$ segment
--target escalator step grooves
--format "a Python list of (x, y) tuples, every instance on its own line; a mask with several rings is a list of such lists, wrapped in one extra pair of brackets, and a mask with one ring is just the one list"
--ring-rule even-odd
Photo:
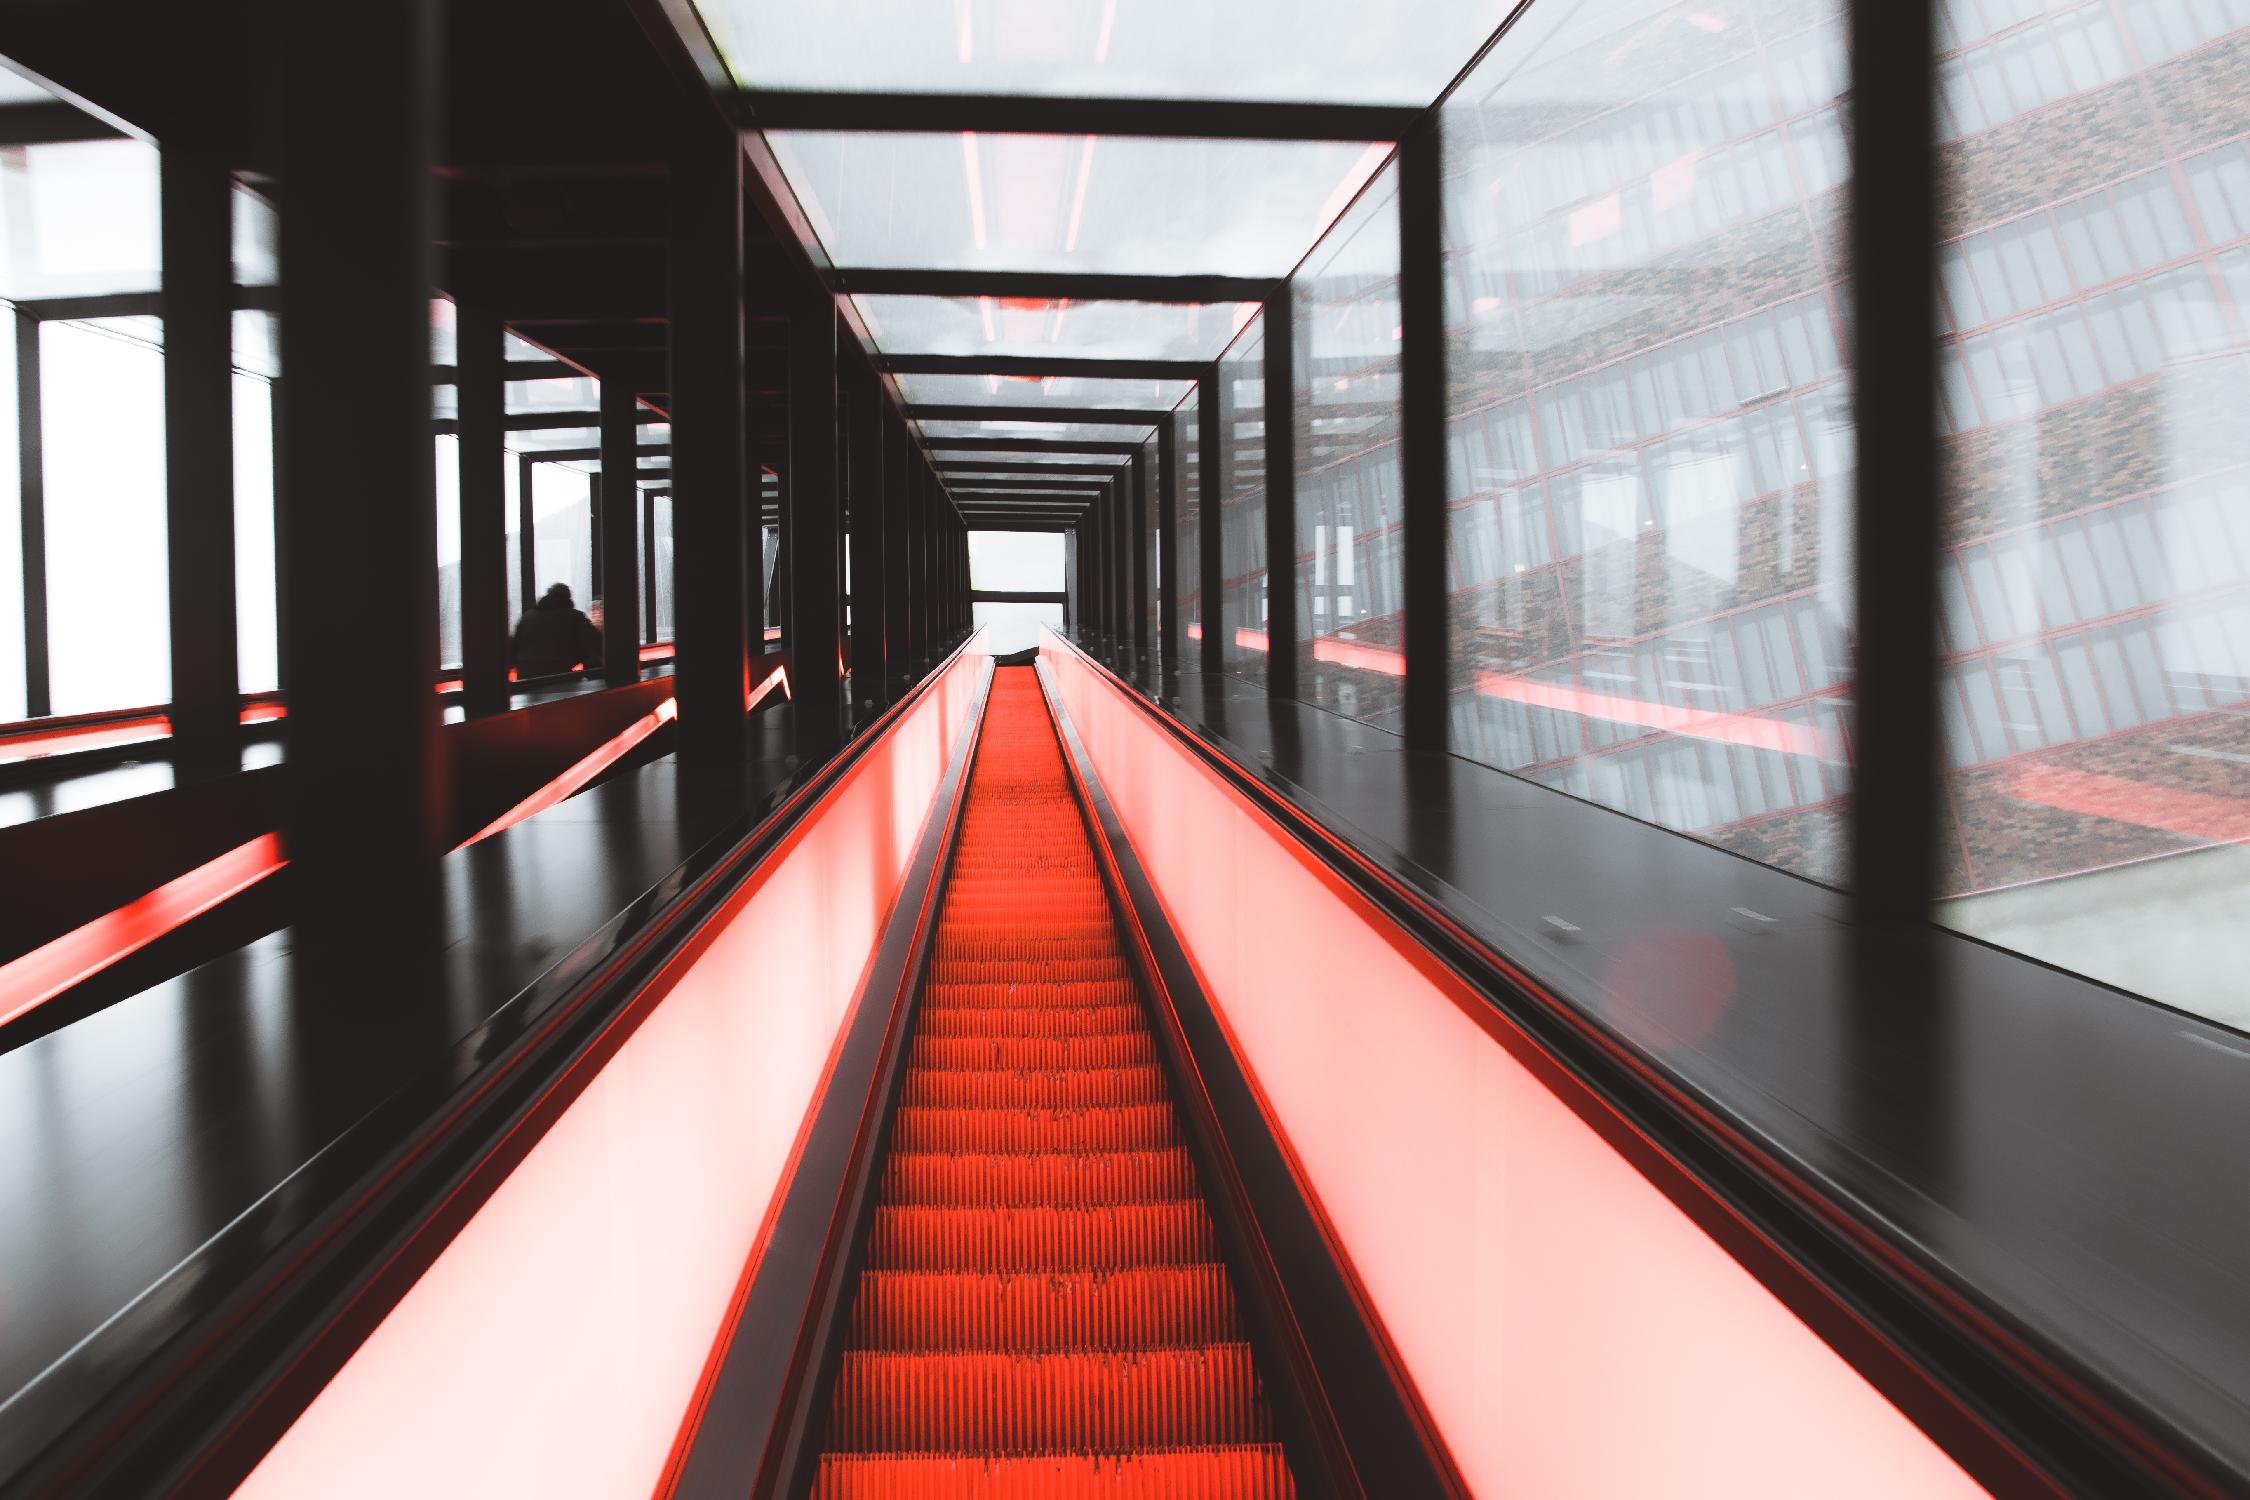
[(1034, 671), (1001, 667), (991, 690), (867, 1246), (814, 1483), (817, 1500), (949, 1500), (953, 1497), (1290, 1500), (1295, 1495), (1198, 1181)]

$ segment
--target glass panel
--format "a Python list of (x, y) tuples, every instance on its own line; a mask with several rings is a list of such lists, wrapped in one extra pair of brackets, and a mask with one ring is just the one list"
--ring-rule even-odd
[(273, 436), (274, 412), (272, 381), (239, 371), (233, 376), (236, 608), (238, 687), (243, 694), (270, 691), (280, 686), (277, 614), (276, 497)]
[(1151, 651), (1158, 649), (1160, 618), (1161, 553), (1165, 544), (1161, 524), (1161, 490), (1165, 481), (1161, 467), (1161, 443), (1153, 436), (1144, 446), (1139, 461), (1145, 466), (1146, 484), (1144, 531), (1140, 541), (1139, 576), (1145, 581), (1140, 591), (1146, 614), (1146, 637)]
[(787, 0), (700, 0), (697, 7), (739, 82), (746, 87), (1200, 99), (1302, 100), (1423, 105), (1433, 100), (1512, 8), (1512, 0), (1428, 0), (1372, 6), (1353, 0), (1157, 0), (1121, 7), (1113, 0), (962, 0), (946, 5), (847, 0), (807, 6)]
[(589, 377), (565, 377), (530, 380), (510, 380), (505, 383), (505, 410), (509, 415), (543, 413), (560, 411), (596, 414), (599, 408), (598, 382)]
[(1191, 381), (1098, 379), (1071, 377), (1006, 377), (990, 375), (908, 374), (895, 377), (908, 404), (1088, 407), (1162, 411), (1175, 405), (1190, 387)]
[[(2200, 102), (2242, 95), (2250, 13), (2240, 5), (2126, 2), (2075, 7), (1968, 49), (1967, 65), (2010, 44), (2059, 49), (2069, 67), (1974, 114), (1946, 88), (1960, 142), (1948, 152), (1949, 263), (1967, 263), (1982, 295), (1959, 303), (1945, 343), (1962, 347), (1978, 407), (1946, 438), (1948, 558), (1965, 578), (1982, 634), (1952, 631), (1952, 674), (1964, 685), (1966, 713), (1947, 717), (1941, 922), (2056, 965), (2236, 1026), (2250, 1025), (2250, 995), (2239, 980), (2250, 955), (2250, 722), (2241, 709), (2250, 692), (2250, 435), (2238, 418), (2250, 396), (2245, 284), (2226, 275), (2245, 252), (2250, 161), (2224, 111)], [(2037, 133), (2002, 122), (2042, 105)], [(2197, 72), (2165, 60), (2197, 47)]]
[(166, 703), (170, 695), (167, 534), (162, 353), (130, 319), (46, 324), (40, 329), (48, 593), (53, 712), (62, 715)]
[(1314, 251), (1291, 284), (1295, 334), (1303, 369), (1295, 389), (1297, 550), (1293, 573), (1297, 593), (1301, 691), (1306, 699), (1362, 720), (1395, 726), (1403, 705), (1403, 652), (1399, 373), (1400, 329), (1397, 170), (1388, 167)]
[[(590, 426), (581, 428), (528, 429), (508, 431), (506, 445), (510, 451), (520, 453), (591, 449), (600, 447), (599, 427)], [(653, 441), (643, 427), (641, 441), (645, 444)]]
[[(674, 582), (675, 578), (671, 496), (657, 495), (652, 501), (655, 589), (654, 611), (656, 639), (668, 641), (675, 639), (676, 622)], [(766, 564), (770, 581), (773, 556), (773, 539), (769, 531)]]
[(1179, 559), (1177, 575), (1180, 596), (1179, 627), (1182, 634), (1182, 670), (1199, 671), (1202, 628), (1201, 595), (1201, 531), (1202, 497), (1200, 389), (1190, 392), (1176, 410), (1176, 444), (1180, 489), (1175, 509), (1176, 536), (1175, 544)]
[(974, 625), (987, 632), (979, 646), (988, 654), (1002, 655), (1035, 647), (1039, 641), (1039, 626), (1046, 625), (1060, 632), (1064, 623), (1064, 606), (1061, 602), (972, 602)]
[(1266, 598), (1264, 393), (1263, 320), (1255, 320), (1219, 364), (1219, 387), (1225, 406), (1225, 446), (1222, 455), (1221, 511), (1223, 598), (1220, 620), (1225, 631), (1226, 670), (1254, 683), (1264, 681), (1267, 610)]
[[(1114, 468), (1124, 461), (1119, 455), (1094, 451), (1050, 450), (1035, 448), (979, 450), (949, 447), (943, 440), (934, 440), (929, 444), (934, 461), (945, 462), (1049, 463), (1074, 466), (1099, 465)], [(1131, 429), (1109, 429), (1112, 440), (1123, 440), (1119, 434), (1129, 434)], [(972, 424), (978, 426), (978, 435), (985, 435), (981, 424)]]
[(877, 345), (888, 353), (992, 354), (1031, 356), (1064, 353), (1077, 357), (1206, 360), (1215, 358), (1256, 310), (1256, 304), (1164, 304), (1102, 300), (1072, 301), (1003, 297), (951, 298), (926, 296), (860, 294), (854, 299)]
[[(942, 447), (945, 438), (1011, 438), (1043, 441), (1118, 443), (1143, 439), (1153, 431), (1153, 426), (1140, 427), (1118, 424), (943, 420), (918, 422), (920, 429), (933, 447)], [(1108, 455), (1110, 462), (1119, 462), (1119, 455)]]
[(968, 538), (972, 588), (979, 591), (1063, 593), (1064, 587), (1063, 536), (1059, 533), (1033, 533), (990, 531), (969, 531)]
[[(0, 492), (0, 723), (17, 721), (27, 716), (27, 690), (24, 649), (23, 582), (17, 412), (16, 343), (18, 320), (12, 316), (0, 316), (0, 415)], [(0, 69), (0, 83), (12, 77)]]
[(1078, 270), (1146, 274), (1286, 275), (1388, 153), (1388, 147), (1353, 144), (1142, 138), (775, 131), (767, 137), (824, 247), (841, 266), (938, 269)]
[(161, 282), (158, 254), (158, 157), (155, 148), (134, 140), (111, 140), (0, 147), (0, 298), (11, 300), (155, 291)]
[[(457, 437), (448, 434), (435, 437), (435, 476), (437, 549), (438, 667), (457, 670), (463, 663), (462, 626), (462, 579), (459, 446)], [(509, 595), (512, 611), (517, 591), (511, 549)]]
[(1599, 0), (1567, 10), (1535, 6), (1448, 104), (1449, 545), (1456, 669), (1451, 728), (1457, 752), (1811, 878), (1841, 880), (1847, 771), (1815, 728), (1849, 697), (1844, 630), (1850, 617), (1853, 448), (1832, 288), (1840, 275), (1844, 166), (1806, 157), (1846, 74), (1841, 21), (1832, 16), (1775, 36), (1713, 12), (1686, 25), (1635, 0)]
[(534, 581), (542, 596), (557, 583), (569, 588), (575, 607), (584, 612), (593, 602), (592, 554), (593, 544), (590, 476), (578, 466), (550, 462), (531, 465), (534, 519)]

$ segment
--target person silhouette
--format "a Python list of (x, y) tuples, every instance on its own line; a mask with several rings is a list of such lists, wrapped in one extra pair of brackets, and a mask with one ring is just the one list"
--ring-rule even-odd
[(524, 680), (598, 668), (602, 665), (602, 633), (584, 613), (575, 608), (572, 593), (565, 583), (552, 584), (542, 597), (519, 618), (512, 638), (512, 663), (518, 678)]

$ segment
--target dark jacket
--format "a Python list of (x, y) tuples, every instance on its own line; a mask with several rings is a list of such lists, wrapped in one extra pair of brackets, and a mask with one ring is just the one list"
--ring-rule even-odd
[(566, 673), (582, 667), (590, 670), (602, 664), (602, 635), (586, 615), (575, 608), (567, 595), (550, 593), (522, 615), (514, 631), (512, 658), (518, 677), (525, 679)]

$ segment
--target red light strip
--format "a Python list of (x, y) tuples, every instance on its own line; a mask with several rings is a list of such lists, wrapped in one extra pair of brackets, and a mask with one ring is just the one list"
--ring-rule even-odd
[(667, 697), (650, 712), (607, 741), (458, 846), (466, 848), (554, 806), (578, 792), (664, 724), (677, 718), (676, 699)]
[(1236, 630), (1234, 639), (1237, 646), (1249, 650), (1266, 654), (1270, 649), (1269, 635), (1263, 631), (1243, 627)]
[(145, 895), (5, 964), (0, 966), (0, 1026), (15, 1019), (267, 877), (284, 864), (278, 834), (268, 832), (168, 882)]
[(2003, 790), (2010, 798), (2213, 843), (2234, 843), (2250, 840), (2250, 802), (2203, 792), (2160, 786), (2126, 777), (2077, 770), (2036, 762), (2009, 768)]
[(749, 684), (747, 665), (745, 672), (745, 689), (744, 712), (750, 712), (779, 685), (785, 699), (793, 699), (786, 665), (778, 665), (754, 688)]
[(676, 653), (676, 645), (671, 642), (658, 642), (639, 647), (639, 660), (644, 663), (672, 660)]
[(288, 716), (287, 704), (270, 701), (252, 704), (243, 708), (239, 716), (239, 722), (244, 725), (281, 720)]

